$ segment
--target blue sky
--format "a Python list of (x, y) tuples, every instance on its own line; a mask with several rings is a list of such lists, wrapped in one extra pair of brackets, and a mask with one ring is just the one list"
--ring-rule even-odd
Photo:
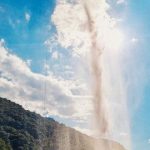
[[(131, 123), (132, 129), (132, 133), (134, 149), (149, 149), (150, 145), (148, 145), (147, 139), (149, 138), (150, 128), (149, 129), (150, 123), (149, 117), (150, 99), (150, 94), (149, 96), (150, 86), (149, 88), (150, 81), (149, 74), (150, 76), (149, 67), (150, 63), (149, 56), (150, 58), (149, 43), (150, 37), (149, 35), (150, 31), (149, 26), (150, 22), (150, 18), (149, 14), (150, 10), (150, 1), (145, 0), (141, 1), (137, 1), (133, 0), (129, 1), (127, 11), (126, 23), (123, 26), (126, 28), (127, 34), (131, 34), (131, 33), (139, 39), (139, 43), (136, 47), (132, 48), (135, 52), (135, 55), (139, 58), (136, 61), (136, 69), (143, 70), (143, 76), (141, 76), (140, 80), (143, 80), (144, 84), (138, 84), (137, 82), (138, 89), (139, 87), (139, 92), (141, 92), (141, 100), (139, 108), (134, 112), (133, 111), (133, 115), (131, 118), (132, 122)], [(131, 58), (134, 59), (135, 56)], [(135, 92), (137, 91), (132, 91)]]
[[(41, 65), (40, 64), (46, 52), (46, 48), (43, 44), (47, 37), (53, 34), (52, 28), (54, 27), (49, 25), (50, 21), (50, 16), (54, 10), (55, 2), (54, 0), (48, 1), (46, 0), (43, 4), (43, 0), (39, 0), (38, 2), (33, 0), (31, 1), (22, 0), (22, 1), (13, 0), (13, 1), (6, 0), (2, 0), (1, 3), (1, 20), (0, 24), (1, 28), (0, 27), (1, 38), (4, 38), (9, 48), (13, 50), (16, 54), (24, 59), (30, 59), (34, 60), (32, 66), (34, 71), (40, 71), (38, 67), (35, 66)], [(30, 18), (29, 22), (26, 19), (25, 14), (29, 14)]]
[[(55, 88), (51, 92), (53, 95), (53, 102), (49, 101), (49, 105), (51, 110), (53, 111), (47, 110), (46, 114), (52, 116), (57, 120), (73, 127), (77, 129), (84, 128), (88, 131), (88, 112), (84, 107), (85, 101), (87, 109), (89, 106), (89, 94), (86, 95), (89, 91), (87, 82), (90, 75), (87, 72), (88, 69), (84, 56), (80, 58), (77, 56), (84, 55), (77, 50), (71, 50), (83, 44), (74, 42), (74, 39), (80, 38), (76, 33), (70, 34), (69, 26), (63, 29), (65, 23), (61, 22), (61, 18), (69, 17), (65, 11), (69, 6), (63, 8), (62, 13), (55, 0), (5, 0), (0, 0), (0, 27), (1, 51), (0, 55), (7, 58), (0, 63), (1, 65), (0, 74), (0, 96), (4, 96), (13, 99), (28, 109), (27, 102), (17, 101), (17, 99), (22, 98), (20, 93), (23, 93), (27, 98), (31, 99), (30, 104), (38, 99), (38, 107), (34, 107), (30, 110), (36, 111), (40, 113), (43, 106), (40, 107), (40, 100), (45, 99), (50, 99), (51, 95), (49, 94), (37, 96), (32, 93), (26, 93), (26, 89), (31, 88), (35, 93), (35, 89), (43, 90), (44, 93), (43, 84), (47, 87), (46, 91), (51, 90), (48, 88)], [(149, 117), (150, 109), (150, 73), (149, 69), (150, 63), (150, 53), (149, 49), (150, 31), (150, 1), (146, 0), (107, 0), (110, 8), (108, 12), (109, 16), (114, 18), (118, 24), (118, 28), (122, 31), (124, 38), (121, 52), (117, 52), (117, 61), (121, 62), (121, 77), (129, 84), (125, 85), (127, 92), (127, 101), (129, 109), (132, 141), (133, 145), (133, 150), (146, 150), (150, 149), (150, 121)], [(18, 89), (19, 93), (12, 94), (10, 90), (12, 86), (15, 86), (14, 90)], [(14, 61), (19, 64), (22, 69), (17, 70)], [(19, 84), (22, 83), (25, 89), (19, 89)], [(9, 52), (11, 56), (6, 56), (5, 51)], [(13, 85), (13, 81), (17, 81), (17, 86)], [(67, 37), (72, 36), (72, 41)], [(66, 25), (73, 24), (69, 19), (70, 23)], [(14, 74), (18, 74), (16, 79)], [(20, 80), (26, 80), (26, 83)], [(25, 75), (21, 76), (24, 71)], [(63, 34), (67, 31), (67, 35)], [(82, 103), (80, 99), (86, 99), (82, 101)], [(69, 119), (71, 115), (73, 119)], [(59, 98), (62, 100), (55, 100)], [(109, 42), (105, 44), (109, 45)]]

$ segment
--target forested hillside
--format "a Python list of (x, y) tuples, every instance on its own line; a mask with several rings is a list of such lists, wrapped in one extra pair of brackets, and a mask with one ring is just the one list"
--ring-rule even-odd
[[(2, 98), (0, 98), (0, 150), (94, 150), (94, 144), (92, 144), (96, 141), (92, 138), (64, 125), (59, 123), (54, 120), (50, 118), (44, 118), (37, 114), (24, 109), (19, 105), (6, 99)], [(115, 146), (116, 148), (116, 146), (120, 148), (119, 150), (123, 150), (123, 147), (119, 144), (112, 142), (111, 143)], [(107, 142), (109, 141), (103, 140), (99, 142)]]

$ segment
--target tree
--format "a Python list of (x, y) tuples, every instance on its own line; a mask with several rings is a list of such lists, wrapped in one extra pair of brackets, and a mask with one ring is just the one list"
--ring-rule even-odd
[(10, 145), (5, 143), (5, 141), (0, 138), (0, 150), (11, 150), (11, 149)]

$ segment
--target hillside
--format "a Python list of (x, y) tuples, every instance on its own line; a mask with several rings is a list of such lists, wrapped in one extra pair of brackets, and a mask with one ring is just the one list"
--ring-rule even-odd
[[(2, 98), (0, 98), (0, 150), (94, 150), (93, 143), (95, 143), (94, 139), (62, 124), (59, 123), (52, 119), (48, 118), (44, 118), (37, 114), (24, 109), (19, 105), (6, 99)], [(111, 144), (114, 150), (124, 150), (122, 146), (119, 144), (105, 140), (102, 140), (98, 142), (101, 144), (106, 143), (110, 145)]]

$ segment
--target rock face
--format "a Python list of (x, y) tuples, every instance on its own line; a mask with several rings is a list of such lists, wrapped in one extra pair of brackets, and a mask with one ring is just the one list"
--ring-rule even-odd
[[(37, 114), (24, 109), (19, 105), (12, 102), (6, 99), (0, 97), (0, 150), (95, 150), (94, 146), (95, 144), (99, 145), (97, 150), (124, 150), (124, 148), (119, 144), (115, 142), (104, 140), (97, 141), (94, 139), (75, 130), (57, 122), (51, 118), (44, 118)], [(5, 145), (5, 149), (3, 145)]]

